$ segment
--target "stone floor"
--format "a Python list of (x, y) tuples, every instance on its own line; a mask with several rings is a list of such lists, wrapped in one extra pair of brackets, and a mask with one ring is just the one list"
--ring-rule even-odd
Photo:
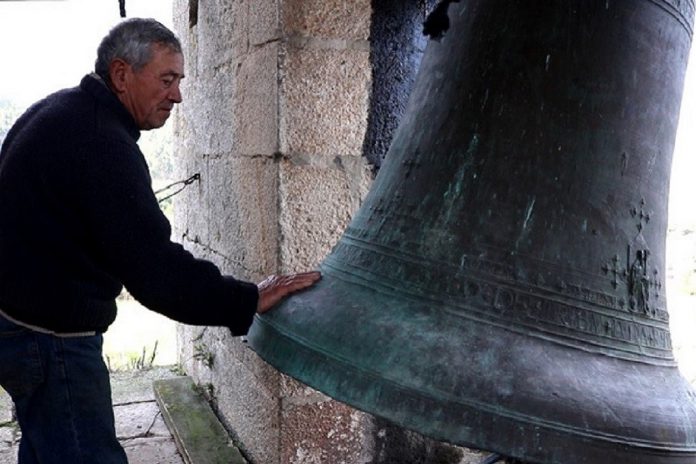
[[(114, 405), (117, 435), (129, 458), (129, 464), (183, 464), (184, 462), (178, 452), (173, 438), (165, 424), (154, 397), (152, 381), (179, 376), (169, 368), (160, 367), (148, 370), (112, 373), (112, 397)], [(12, 421), (11, 401), (8, 395), (0, 389), (0, 464), (17, 464), (17, 449), (20, 433), (16, 423)]]

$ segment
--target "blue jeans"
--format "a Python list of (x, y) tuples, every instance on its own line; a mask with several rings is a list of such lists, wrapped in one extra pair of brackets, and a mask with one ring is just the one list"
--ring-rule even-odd
[(19, 464), (127, 464), (127, 457), (116, 437), (109, 374), (102, 358), (102, 336), (61, 337), (36, 332), (15, 324), (0, 315), (0, 384), (10, 395), (15, 403), (17, 416), (22, 435), (19, 447)]

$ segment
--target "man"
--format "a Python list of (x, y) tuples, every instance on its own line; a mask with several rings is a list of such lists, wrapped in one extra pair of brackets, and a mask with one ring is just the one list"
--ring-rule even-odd
[(117, 25), (100, 43), (94, 74), (85, 76), (78, 87), (60, 91), (33, 105), (12, 127), (0, 151), (0, 383), (13, 397), (22, 434), (18, 463), (122, 464), (128, 461), (115, 435), (108, 373), (101, 356), (102, 334), (116, 317), (115, 299), (124, 286), (146, 306), (183, 323), (229, 327), (234, 335), (246, 334), (255, 313), (264, 313), (288, 294), (314, 284), (320, 277), (317, 272), (271, 277), (257, 285), (222, 275), (213, 264), (198, 259), (170, 240), (170, 226), (162, 214), (152, 190), (147, 165), (136, 143), (141, 131), (161, 127), (182, 98), (179, 87), (185, 68), (180, 43), (173, 33), (154, 20), (132, 19)]

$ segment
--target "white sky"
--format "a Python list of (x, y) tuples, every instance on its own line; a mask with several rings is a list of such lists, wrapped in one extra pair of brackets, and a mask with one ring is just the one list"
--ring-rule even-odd
[(675, 149), (672, 168), (670, 195), (670, 223), (683, 225), (688, 224), (696, 224), (696, 90), (696, 46), (692, 45), (687, 72)]
[[(59, 89), (77, 85), (82, 77), (93, 70), (97, 46), (108, 30), (120, 21), (118, 0), (0, 1), (0, 99), (11, 98), (23, 105), (27, 105)], [(126, 17), (152, 17), (171, 28), (172, 22), (172, 0), (126, 0)]]

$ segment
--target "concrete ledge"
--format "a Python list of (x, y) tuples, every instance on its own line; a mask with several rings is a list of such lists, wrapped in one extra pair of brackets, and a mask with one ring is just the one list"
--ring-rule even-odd
[(177, 378), (155, 381), (153, 385), (155, 396), (165, 422), (173, 435), (177, 447), (183, 459), (186, 464), (246, 464), (247, 462), (232, 442), (229, 435), (215, 415), (206, 400), (197, 392), (191, 379), (187, 377)]

